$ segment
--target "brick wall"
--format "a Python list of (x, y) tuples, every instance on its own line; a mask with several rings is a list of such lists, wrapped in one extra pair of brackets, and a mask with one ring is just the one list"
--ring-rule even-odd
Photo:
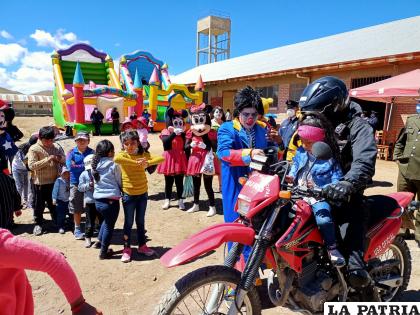
[(397, 103), (398, 104), (394, 104), (391, 116), (391, 120), (389, 128), (389, 130), (395, 130), (398, 136), (399, 131), (404, 127), (404, 122), (407, 115), (412, 115), (416, 113), (416, 104), (414, 103), (409, 104)]
[(286, 110), (285, 103), (289, 98), (289, 92), (290, 84), (286, 83), (283, 84), (279, 84), (278, 106), (277, 113), (284, 113)]

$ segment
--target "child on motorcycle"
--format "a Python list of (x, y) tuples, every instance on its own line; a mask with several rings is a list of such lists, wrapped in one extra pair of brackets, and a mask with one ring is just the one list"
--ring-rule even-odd
[[(338, 148), (334, 136), (333, 130), (327, 122), (318, 117), (312, 116), (308, 116), (299, 124), (298, 131), (298, 135), (302, 143), (293, 159), (293, 163), (286, 180), (290, 183), (309, 188), (322, 188), (330, 184), (338, 182), (343, 175), (337, 156)], [(331, 214), (331, 208), (327, 201), (323, 200), (317, 200), (311, 197), (305, 200), (311, 205), (317, 224), (325, 243), (332, 263), (337, 266), (341, 266), (345, 264), (345, 259), (338, 249), (335, 236), (335, 228)], [(324, 141), (332, 148), (333, 156), (330, 160), (318, 160), (311, 154), (312, 145), (319, 141)]]

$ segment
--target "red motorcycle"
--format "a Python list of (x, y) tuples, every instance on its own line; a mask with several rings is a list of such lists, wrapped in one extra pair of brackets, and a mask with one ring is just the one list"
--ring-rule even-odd
[[(298, 187), (291, 187), (284, 181), (289, 168), (289, 162), (275, 162), (276, 150), (268, 149), (265, 156), (252, 161), (250, 166), (254, 170), (246, 181), (242, 178), (243, 186), (234, 209), (241, 215), (237, 222), (218, 224), (210, 227), (190, 237), (161, 257), (161, 263), (168, 268), (187, 263), (219, 247), (229, 241), (231, 246), (223, 265), (200, 268), (179, 279), (163, 298), (154, 314), (212, 314), (216, 315), (229, 314), (261, 314), (261, 303), (255, 284), (261, 269), (268, 271), (267, 286), (267, 294), (274, 305), (281, 306), (306, 314), (322, 314), (324, 302), (337, 301), (360, 301), (360, 292), (352, 288), (346, 280), (346, 267), (339, 268), (332, 265), (317, 226), (310, 206), (304, 199), (305, 197), (322, 198), (322, 191)], [(367, 247), (364, 254), (364, 260), (373, 283), (374, 301), (390, 301), (395, 299), (407, 288), (411, 271), (411, 259), (408, 246), (398, 234), (401, 223), (401, 216), (405, 209), (419, 207), (411, 203), (413, 197), (411, 193), (402, 192), (383, 196), (370, 196), (371, 210), (378, 209), (382, 216), (370, 223), (366, 239)], [(324, 143), (313, 144), (312, 153), (318, 159), (330, 159), (332, 150)], [(242, 272), (236, 270), (245, 246), (250, 252)]]

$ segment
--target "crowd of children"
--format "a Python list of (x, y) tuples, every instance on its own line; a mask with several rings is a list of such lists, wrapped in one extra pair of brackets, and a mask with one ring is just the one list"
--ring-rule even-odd
[[(139, 119), (134, 113), (120, 125), (118, 112), (114, 108), (111, 113), (114, 134), (120, 134), (121, 150), (116, 154), (114, 146), (109, 140), (101, 140), (94, 149), (89, 147), (90, 137), (88, 133), (79, 132), (74, 136), (75, 147), (65, 154), (61, 146), (54, 142), (56, 135), (56, 129), (50, 126), (41, 128), (37, 134), (32, 135), (28, 141), (17, 148), (11, 136), (7, 134), (1, 126), (6, 124), (4, 111), (0, 110), (0, 135), (5, 143), (12, 142), (7, 148), (10, 152), (0, 152), (7, 160), (12, 161), (11, 166), (16, 188), (22, 200), (22, 207), (32, 208), (35, 225), (33, 231), (34, 235), (41, 235), (46, 227), (43, 216), (45, 205), (49, 208), (52, 219), (59, 233), (63, 234), (70, 229), (77, 240), (85, 239), (85, 248), (94, 247), (100, 249), (99, 258), (106, 259), (113, 255), (110, 246), (114, 229), (120, 210), (120, 198), (122, 202), (124, 214), (122, 262), (130, 262), (132, 255), (132, 228), (135, 221), (138, 241), (137, 253), (152, 257), (156, 253), (146, 245), (145, 215), (148, 199), (148, 183), (146, 173), (152, 173), (156, 170), (165, 177), (163, 210), (169, 209), (172, 196), (172, 188), (175, 183), (179, 210), (185, 210), (184, 201), (186, 197), (193, 197), (193, 205), (185, 212), (192, 213), (200, 210), (200, 191), (202, 178), (207, 195), (209, 206), (207, 216), (216, 216), (216, 208), (213, 186), (213, 176), (219, 176), (219, 187), (223, 181), (220, 175), (221, 163), (216, 156), (218, 136), (217, 132), (227, 119), (222, 107), (212, 107), (203, 103), (190, 107), (189, 112), (169, 107), (166, 113), (166, 128), (159, 134), (163, 147), (163, 156), (152, 156), (149, 152), (150, 144), (148, 139), (149, 125), (147, 111)], [(329, 126), (317, 118), (310, 117), (300, 123), (297, 134), (301, 138), (302, 146), (297, 152), (289, 180), (300, 185), (307, 185), (306, 167), (311, 158), (311, 144), (316, 141), (327, 141), (330, 145), (334, 145), (330, 135)], [(328, 203), (312, 203), (317, 221), (330, 250), (331, 256), (341, 263), (343, 257), (336, 249), (335, 240), (331, 235), (333, 227)], [(336, 181), (341, 175), (340, 169), (333, 168), (331, 172), (331, 178), (324, 185)], [(318, 184), (316, 174), (310, 174), (310, 185)], [(83, 213), (87, 214), (84, 232), (81, 227)], [(272, 128), (269, 123), (263, 120), (260, 125), (268, 130)], [(255, 108), (256, 114), (265, 115), (261, 105)], [(186, 120), (189, 116), (190, 128), (186, 130)], [(91, 240), (97, 232), (97, 242)], [(236, 114), (236, 123), (242, 123)], [(315, 166), (310, 172), (316, 172)], [(9, 155), (16, 155), (11, 160)]]

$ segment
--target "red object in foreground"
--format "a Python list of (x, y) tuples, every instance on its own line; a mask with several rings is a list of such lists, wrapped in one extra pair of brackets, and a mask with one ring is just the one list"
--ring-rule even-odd
[(241, 243), (247, 245), (252, 245), (255, 235), (255, 231), (251, 228), (239, 223), (225, 223), (211, 226), (185, 240), (160, 258), (161, 263), (167, 268), (180, 265), (194, 259), (219, 247), (224, 243), (229, 241)]

